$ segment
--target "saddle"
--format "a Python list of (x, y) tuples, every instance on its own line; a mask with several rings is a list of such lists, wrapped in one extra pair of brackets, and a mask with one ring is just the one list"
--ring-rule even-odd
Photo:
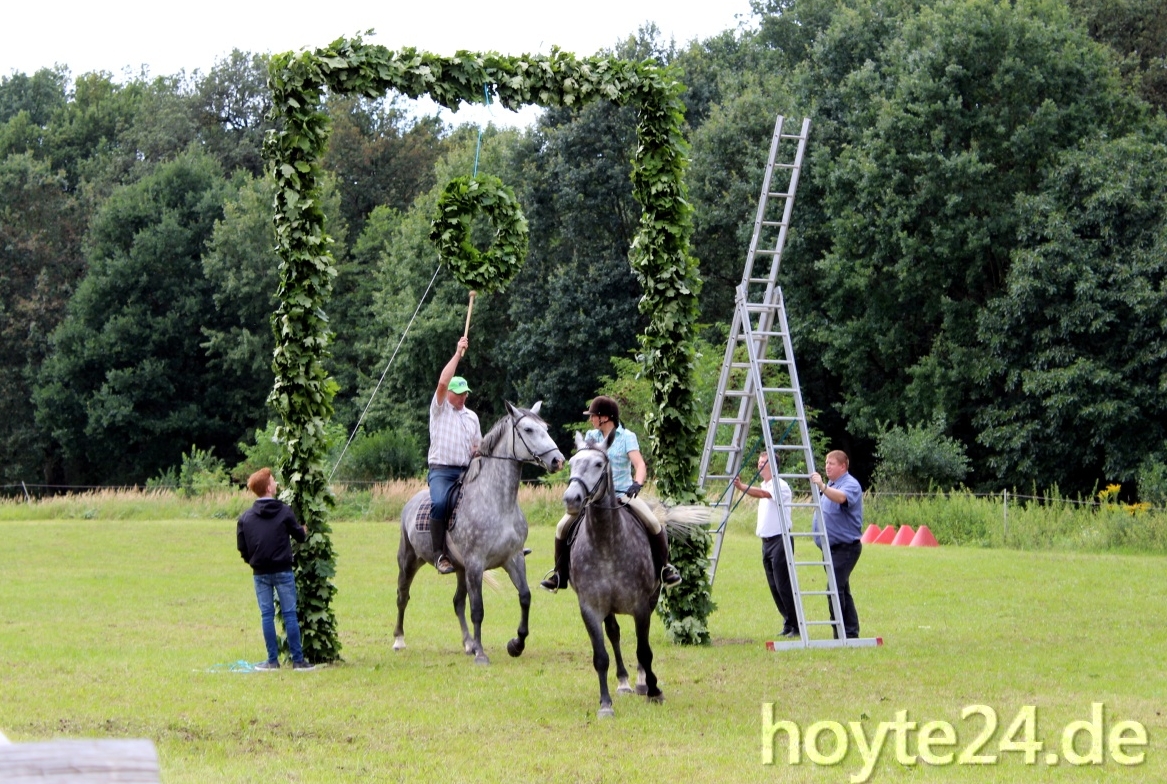
[[(432, 509), (432, 500), (427, 497), (418, 508), (414, 520), (414, 529), (419, 532), (428, 532), (431, 528), (430, 517)], [(450, 489), (450, 505), (451, 511), (447, 526), (447, 533), (454, 530), (460, 505), (463, 484), (461, 480)]]

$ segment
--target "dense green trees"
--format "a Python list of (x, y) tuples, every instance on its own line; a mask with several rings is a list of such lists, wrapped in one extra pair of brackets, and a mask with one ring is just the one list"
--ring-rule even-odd
[[(1050, 486), (1087, 493), (1097, 481), (1133, 481), (1167, 459), (1163, 417), (1164, 166), (1162, 4), (1140, 0), (757, 0), (750, 26), (678, 47), (661, 47), (650, 28), (620, 44), (620, 56), (667, 60), (683, 71), (693, 161), (688, 174), (705, 333), (715, 345), (728, 319), (749, 236), (775, 113), (812, 119), (808, 165), (803, 173), (782, 275), (806, 398), (832, 445), (849, 449), (861, 474), (871, 472), (882, 432), (922, 433), (966, 451), (972, 485)], [(115, 80), (106, 73), (71, 78), (63, 68), (0, 77), (0, 481), (140, 482), (172, 465), (194, 445), (235, 462), (240, 442), (268, 423), (277, 259), (273, 253), (271, 187), (262, 180), (261, 140), (269, 128), (268, 56), (234, 52), (208, 72)], [(612, 372), (611, 357), (635, 362), (642, 291), (628, 264), (629, 244), (641, 215), (628, 175), (636, 112), (600, 102), (579, 110), (552, 109), (530, 130), (484, 132), (478, 167), (514, 187), (532, 228), (528, 263), (505, 293), (478, 299), (466, 369), (485, 422), (497, 415), (504, 397), (528, 404), (540, 397), (555, 428), (568, 424)], [(478, 131), (411, 116), (401, 99), (329, 98), (332, 129), (322, 201), (337, 271), (326, 316), (333, 335), (326, 371), (338, 382), (337, 421), (346, 430), (354, 425), (433, 276), (438, 261), (426, 237), (438, 188), (473, 169)], [(365, 429), (385, 443), (425, 442), (425, 409), (437, 371), (461, 331), (467, 292), (440, 271), (366, 419)]]
[(1167, 186), (1167, 133), (1158, 138), (1132, 137), (1088, 142), (1065, 156), (1059, 166), (1048, 172), (1040, 192), (1021, 200), (1021, 247), (1015, 252), (1003, 292), (980, 316), (979, 331), (992, 359), (981, 368), (989, 389), (1001, 390), (994, 400), (984, 400), (976, 421), (982, 426), (980, 439), (988, 448), (987, 468), (995, 478), (1030, 477), (1039, 488), (1054, 479), (1065, 486), (1081, 488), (1101, 479), (1125, 482), (1134, 480), (1147, 460), (1167, 465)]
[(88, 270), (69, 304), (68, 315), (52, 336), (52, 354), (42, 367), (36, 389), (37, 421), (60, 447), (69, 478), (91, 482), (136, 482), (177, 461), (192, 443), (230, 449), (254, 412), (233, 410), (223, 376), (209, 373), (201, 347), (201, 322), (210, 309), (212, 290), (202, 271), (201, 254), (222, 209), (226, 186), (216, 162), (200, 152), (186, 153), (133, 184), (116, 189), (96, 215), (88, 237)]

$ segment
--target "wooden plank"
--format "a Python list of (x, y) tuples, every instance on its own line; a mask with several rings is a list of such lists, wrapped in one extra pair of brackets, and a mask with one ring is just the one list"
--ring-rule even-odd
[(156, 784), (161, 782), (159, 763), (154, 744), (148, 740), (60, 740), (38, 743), (0, 743), (0, 781), (10, 784)]

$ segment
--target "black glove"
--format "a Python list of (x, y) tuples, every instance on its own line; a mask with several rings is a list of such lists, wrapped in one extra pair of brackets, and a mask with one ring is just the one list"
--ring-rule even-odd
[(642, 486), (640, 483), (633, 481), (629, 487), (624, 493), (627, 497), (632, 498), (636, 497), (642, 488)]

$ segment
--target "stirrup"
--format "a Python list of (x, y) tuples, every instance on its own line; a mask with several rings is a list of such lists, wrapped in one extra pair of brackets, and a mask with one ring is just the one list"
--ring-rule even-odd
[(681, 583), (682, 578), (676, 567), (671, 564), (666, 564), (661, 570), (660, 577), (663, 587), (667, 588), (671, 588)]
[[(546, 574), (544, 579), (540, 582), (540, 586), (546, 590), (554, 594), (557, 593), (561, 586), (561, 579), (557, 570), (553, 569)], [(554, 578), (554, 584), (551, 583)]]
[(434, 566), (438, 573), (444, 575), (450, 574), (456, 571), (456, 568), (453, 563), (445, 553), (442, 553), (435, 557)]

